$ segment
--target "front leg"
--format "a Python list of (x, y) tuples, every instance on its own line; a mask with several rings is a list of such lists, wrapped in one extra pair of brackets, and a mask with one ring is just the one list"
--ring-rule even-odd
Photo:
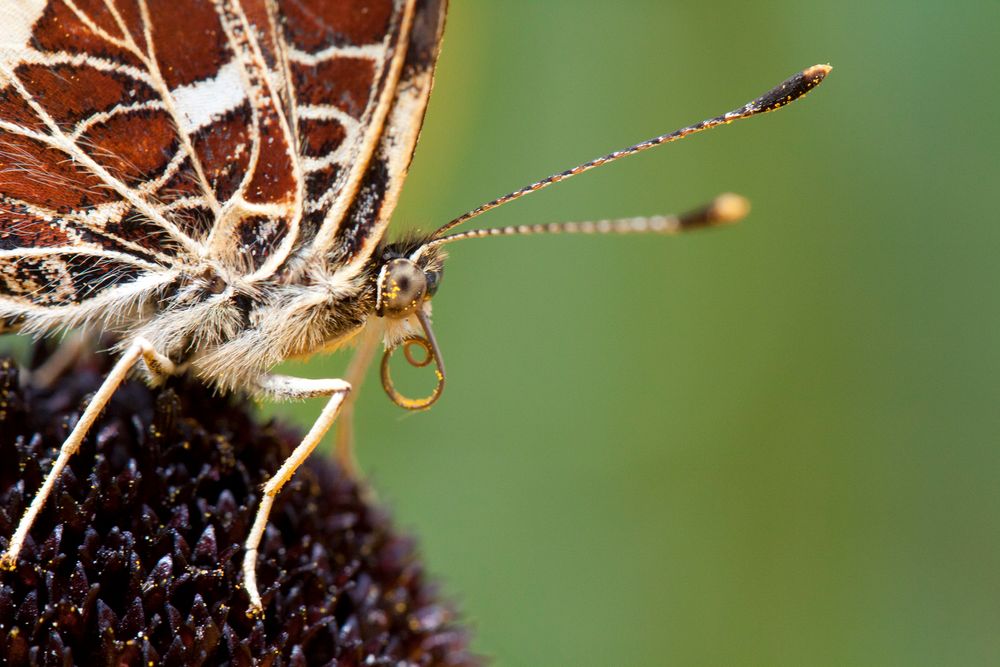
[(257, 614), (262, 612), (263, 606), (256, 582), (256, 561), (259, 547), (275, 497), (284, 485), (304, 462), (320, 442), (335, 420), (340, 409), (351, 390), (351, 385), (343, 380), (337, 379), (316, 380), (277, 375), (268, 375), (260, 383), (260, 389), (263, 395), (278, 400), (297, 400), (322, 396), (331, 396), (329, 400), (316, 421), (302, 441), (294, 450), (263, 488), (263, 495), (252, 527), (246, 543), (243, 567), (244, 580), (251, 604), (250, 613)]
[(79, 448), (84, 438), (114, 393), (124, 381), (135, 363), (142, 358), (154, 382), (174, 373), (176, 368), (170, 359), (156, 351), (150, 342), (140, 337), (127, 348), (92, 398), (81, 416), (60, 449), (59, 455), (17, 526), (4, 553), (0, 557), (0, 568), (13, 569), (33, 523), (42, 509), (63, 470)]

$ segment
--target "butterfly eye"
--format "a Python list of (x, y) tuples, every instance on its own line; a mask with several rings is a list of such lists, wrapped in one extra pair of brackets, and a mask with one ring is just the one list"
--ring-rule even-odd
[(408, 316), (421, 306), (427, 293), (428, 284), (425, 273), (411, 261), (407, 259), (394, 259), (386, 264), (380, 277), (379, 290), (379, 308), (383, 316), (396, 319)]
[(443, 271), (440, 270), (436, 271), (429, 271), (425, 273), (427, 284), (426, 294), (428, 298), (433, 297), (436, 293), (440, 285)]

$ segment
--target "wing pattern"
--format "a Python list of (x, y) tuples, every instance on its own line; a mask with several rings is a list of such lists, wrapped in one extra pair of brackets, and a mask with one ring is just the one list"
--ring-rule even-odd
[(0, 319), (11, 321), (34, 309), (72, 306), (113, 292), (152, 288), (207, 260), (250, 281), (269, 278), (293, 256), (337, 252), (346, 260), (363, 256), (382, 233), (413, 149), (426, 101), (444, 10), (444, 0), (4, 0), (0, 5)]
[[(388, 218), (392, 205), (383, 206), (388, 183), (394, 179), (401, 186), (405, 167), (390, 174), (378, 156), (388, 134), (393, 132), (393, 113), (401, 96), (414, 93), (414, 42), (429, 33), (439, 40), (446, 4), (440, 0), (278, 0), (300, 153), (306, 182), (305, 206), (298, 255), (306, 259), (322, 254), (338, 263), (361, 256), (359, 240), (372, 233), (382, 234), (377, 221)], [(430, 86), (421, 89), (422, 104), (412, 108), (409, 122), (419, 125)], [(435, 40), (431, 54), (418, 67), (428, 78), (438, 48)], [(408, 165), (414, 145), (399, 145), (396, 150)]]
[[(344, 218), (338, 222), (335, 237), (330, 245), (337, 257), (347, 264), (349, 272), (367, 260), (382, 238), (396, 204), (416, 146), (433, 83), (434, 70), (439, 52), (447, 8), (447, 0), (418, 0), (405, 53), (401, 53), (401, 69), (380, 135), (376, 151), (366, 168), (360, 185), (352, 198)], [(330, 252), (326, 245), (318, 244), (321, 251)]]

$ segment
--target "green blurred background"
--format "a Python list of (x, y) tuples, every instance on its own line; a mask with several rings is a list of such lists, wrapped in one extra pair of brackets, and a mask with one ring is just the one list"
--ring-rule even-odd
[[(742, 226), (681, 237), (565, 237), (494, 240), (455, 245), (435, 307), (436, 331), (450, 371), (443, 401), (424, 414), (405, 414), (386, 399), (372, 374), (360, 396), (358, 429), (361, 463), (402, 527), (418, 537), (430, 569), (475, 629), (475, 648), (501, 665), (1000, 665), (1000, 341), (998, 187), (998, 2), (892, 2), (770, 3), (559, 0), (455, 0), (451, 10), (436, 90), (395, 226), (432, 228), (487, 199), (586, 159), (737, 106), (804, 66), (827, 61), (836, 68), (824, 86), (790, 108), (617, 163), (496, 211), (477, 221), (490, 226), (677, 211), (731, 190), (750, 196), (755, 210)], [(346, 360), (335, 358), (285, 368), (313, 377), (338, 373)], [(265, 409), (306, 425), (320, 408), (314, 403)]]
[[(425, 131), (394, 225), (428, 228), (540, 176), (741, 104), (804, 66), (828, 62), (836, 68), (821, 89), (789, 108), (606, 167), (480, 218), (483, 226), (669, 212), (695, 206), (726, 190), (746, 194), (755, 208), (744, 225), (680, 238), (566, 237), (491, 240), (455, 245), (435, 306), (435, 326), (450, 372), (445, 398), (428, 413), (404, 414), (386, 400), (373, 373), (360, 397), (358, 429), (363, 466), (402, 526), (419, 537), (430, 568), (475, 628), (475, 647), (502, 665), (1000, 665), (1000, 342), (997, 108), (999, 2), (770, 3), (559, 0), (454, 1)], [(296, 368), (312, 376), (336, 371), (343, 360)], [(314, 403), (293, 413), (303, 425), (320, 409)]]

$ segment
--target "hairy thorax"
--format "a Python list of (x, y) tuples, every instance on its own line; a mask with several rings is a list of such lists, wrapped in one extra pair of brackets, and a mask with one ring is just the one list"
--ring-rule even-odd
[(284, 360), (334, 350), (350, 341), (368, 322), (374, 306), (372, 281), (368, 270), (334, 273), (320, 266), (292, 281), (276, 279), (257, 282), (226, 276), (212, 266), (205, 266), (180, 282), (176, 292), (160, 302), (147, 320), (124, 334), (122, 345), (137, 337), (145, 338), (179, 366), (179, 370), (188, 371), (224, 391), (257, 392), (259, 378)]

